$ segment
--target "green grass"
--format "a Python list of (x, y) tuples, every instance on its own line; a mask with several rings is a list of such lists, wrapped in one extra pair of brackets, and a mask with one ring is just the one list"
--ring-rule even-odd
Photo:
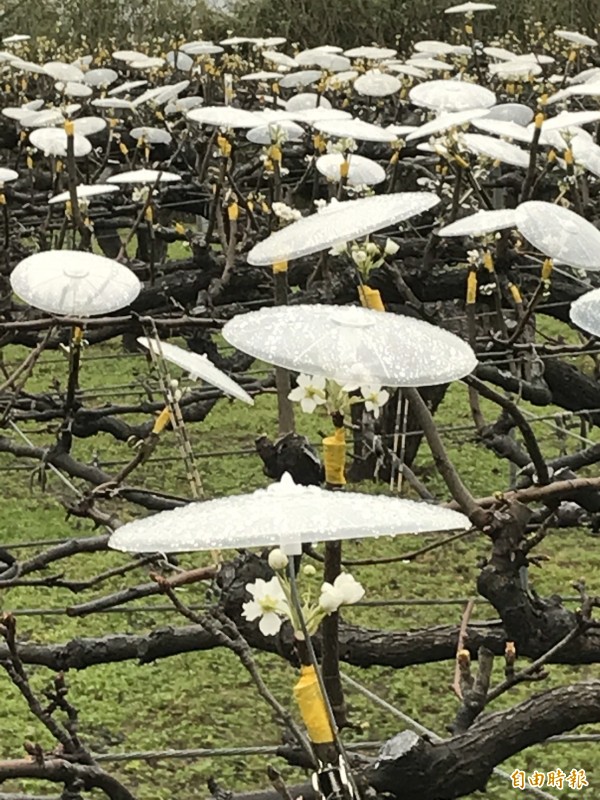
[[(217, 651), (182, 655), (143, 667), (133, 663), (100, 666), (67, 675), (71, 700), (80, 710), (80, 734), (97, 753), (175, 748), (206, 748), (279, 743), (279, 734), (268, 707), (260, 700), (244, 670), (229, 652)], [(204, 422), (190, 430), (207, 494), (218, 495), (248, 490), (267, 483), (257, 456), (210, 456), (215, 452), (252, 448), (256, 434), (276, 432), (276, 398), (271, 394), (260, 397), (253, 409), (222, 399)], [(471, 537), (409, 563), (355, 568), (354, 573), (366, 586), (368, 598), (466, 597), (474, 595), (478, 559), (489, 552), (484, 537)], [(267, 784), (265, 767), (275, 759), (229, 757), (188, 760), (136, 761), (108, 766), (143, 800), (206, 798), (205, 780), (212, 775), (233, 791)], [(1, 455), (3, 486), (0, 520), (3, 540), (12, 542), (92, 533), (89, 523), (66, 519), (58, 497), (70, 497), (70, 490), (49, 472), (45, 493), (27, 471), (11, 469), (24, 463)], [(442, 736), (458, 705), (449, 687), (454, 673), (452, 662), (398, 670), (346, 668), (348, 673)], [(576, 530), (551, 532), (540, 548), (551, 560), (531, 577), (539, 594), (572, 594), (571, 582), (585, 574), (591, 592), (600, 593), (600, 551), (595, 540)], [(40, 642), (64, 642), (74, 638), (118, 632), (139, 633), (158, 626), (187, 624), (173, 612), (130, 612), (75, 619), (62, 616), (19, 616), (19, 637)], [(121, 352), (119, 342), (90, 348), (83, 360), (82, 387), (104, 393), (91, 403), (108, 402), (107, 387), (138, 381), (138, 388), (130, 390), (129, 401), (142, 396), (138, 380), (148, 375), (146, 361), (140, 356), (110, 357)], [(509, 468), (465, 434), (449, 433), (444, 438), (462, 477), (476, 496), (506, 487)], [(2, 711), (0, 718), (0, 758), (21, 755), (23, 740), (34, 740), (49, 748), (54, 744), (29, 713), (17, 691), (1, 673)], [(363, 625), (400, 630), (460, 621), (462, 607), (433, 605), (378, 608), (352, 608), (346, 617)], [(600, 759), (597, 746), (564, 745), (531, 748), (503, 766), (507, 771), (585, 768), (593, 788)], [(348, 734), (348, 740), (386, 738), (404, 727), (399, 721), (352, 692), (348, 697), (353, 721), (363, 728)], [(61, 608), (83, 599), (61, 589), (19, 588), (3, 594), (3, 609)], [(151, 461), (135, 474), (135, 484), (186, 494), (187, 488), (182, 465), (177, 461)], [(494, 704), (493, 709), (504, 707), (538, 690), (600, 675), (597, 665), (586, 667), (551, 667), (549, 678), (541, 685), (520, 687)], [(94, 457), (102, 464), (129, 459), (131, 450), (107, 436), (75, 442), (74, 454), (85, 461)], [(257, 656), (271, 690), (290, 708), (294, 670), (275, 656)], [(76, 556), (60, 566), (69, 577), (86, 578), (127, 560), (121, 553)], [(421, 539), (402, 537), (348, 544), (345, 552), (352, 556), (387, 556), (412, 550)], [(27, 391), (49, 390), (52, 380), (65, 381), (66, 363), (56, 351), (45, 355), (27, 384)], [(442, 427), (471, 423), (464, 386), (457, 385), (450, 390), (437, 416)], [(447, 496), (440, 478), (433, 474), (431, 456), (424, 445), (417, 462), (420, 474), (437, 497)], [(85, 594), (86, 599), (145, 580), (143, 568)], [(22, 429), (37, 443), (51, 443), (56, 422), (47, 427), (23, 425)], [(297, 427), (314, 441), (325, 421), (299, 414)], [(551, 428), (536, 424), (546, 454), (556, 455), (559, 444)], [(492, 800), (515, 798), (515, 790), (493, 779), (486, 796)], [(173, 433), (167, 433), (155, 455), (159, 458), (178, 454)], [(35, 688), (43, 688), (53, 676), (44, 668), (30, 670)], [(188, 602), (202, 602), (205, 590), (194, 586), (181, 595)], [(25, 352), (23, 348), (5, 348), (5, 362), (16, 364)], [(484, 619), (494, 615), (488, 605), (478, 604), (474, 617)], [(207, 564), (206, 555), (183, 557), (183, 565)], [(301, 774), (277, 762), (288, 781), (302, 779)], [(129, 518), (141, 512), (116, 502), (121, 517)], [(4, 786), (3, 791), (30, 790), (31, 784)], [(493, 420), (494, 407), (483, 402), (484, 413)], [(499, 660), (494, 675), (496, 682), (503, 678)], [(560, 798), (579, 797), (579, 792), (561, 792)]]

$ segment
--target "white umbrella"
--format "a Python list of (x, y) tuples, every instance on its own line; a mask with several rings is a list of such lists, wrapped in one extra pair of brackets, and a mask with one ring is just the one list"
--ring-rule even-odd
[(251, 128), (256, 127), (257, 123), (256, 117), (252, 112), (230, 106), (203, 106), (205, 107), (192, 109), (186, 113), (186, 117), (197, 124), (223, 128)]
[(303, 87), (318, 82), (322, 76), (321, 70), (302, 70), (297, 72), (293, 72), (281, 77), (279, 83), (282, 88), (294, 88), (299, 86)]
[(234, 548), (281, 546), (290, 554), (301, 553), (301, 543), (309, 542), (374, 537), (378, 536), (453, 530), (469, 530), (469, 519), (459, 512), (440, 507), (398, 498), (349, 492), (333, 492), (314, 486), (300, 486), (286, 473), (280, 482), (251, 493), (191, 503), (186, 506), (152, 515), (123, 525), (112, 534), (109, 541), (110, 548), (127, 552), (182, 552)]
[(136, 170), (120, 173), (112, 176), (107, 179), (107, 183), (116, 184), (142, 184), (146, 185), (155, 184), (157, 181), (161, 183), (172, 182), (178, 182), (182, 180), (181, 176), (177, 174), (164, 171), (142, 168)]
[(594, 39), (581, 33), (559, 29), (554, 31), (555, 36), (569, 42), (580, 46), (597, 47), (599, 43)]
[(341, 169), (344, 163), (348, 163), (347, 183), (352, 186), (361, 185), (375, 185), (384, 181), (386, 176), (384, 168), (374, 160), (355, 154), (349, 154), (346, 160), (342, 153), (331, 153), (320, 156), (316, 161), (316, 169), (330, 181), (338, 182), (341, 177)]
[(477, 108), (489, 108), (496, 103), (496, 97), (493, 92), (486, 88), (478, 85), (456, 80), (435, 80), (420, 84), (412, 88), (409, 93), (410, 100), (416, 105), (440, 111), (459, 111)]
[(487, 114), (487, 109), (483, 108), (474, 108), (469, 110), (447, 113), (442, 113), (434, 119), (422, 125), (411, 132), (407, 137), (407, 141), (410, 141), (434, 135), (453, 128), (467, 124)]
[(500, 209), (496, 210), (481, 210), (446, 226), (437, 231), (437, 235), (442, 237), (465, 236), (482, 236), (489, 233), (516, 226), (516, 211), (512, 209)]
[(571, 266), (593, 271), (600, 270), (600, 232), (589, 222), (574, 212), (562, 207), (543, 201), (529, 201), (518, 206), (516, 210), (518, 229), (527, 240), (547, 257)]
[(297, 305), (266, 308), (234, 317), (223, 328), (223, 337), (236, 348), (270, 364), (304, 373), (333, 379), (342, 384), (379, 385), (402, 387), (418, 387), (442, 384), (465, 376), (475, 368), (477, 360), (470, 346), (452, 333), (417, 319), (353, 306), (315, 305)]
[(0, 167), (0, 187), (4, 184), (19, 179), (19, 174), (15, 171), (8, 168)]
[(303, 218), (272, 234), (253, 248), (247, 255), (248, 263), (259, 266), (269, 265), (302, 257), (351, 240), (355, 240), (429, 210), (439, 203), (438, 195), (427, 192), (406, 192), (376, 196), (330, 204), (325, 211)]
[(115, 82), (119, 77), (118, 73), (114, 70), (106, 68), (99, 68), (90, 70), (84, 74), (83, 82), (90, 86), (104, 88)]
[[(94, 185), (81, 185), (76, 187), (76, 195), (78, 199), (85, 199), (90, 197), (113, 193), (119, 191), (118, 186), (109, 184), (96, 184)], [(65, 191), (54, 196), (49, 200), (49, 204), (58, 204), (70, 201), (71, 196), (69, 191)]]
[(137, 140), (143, 139), (149, 144), (169, 144), (172, 140), (172, 136), (167, 130), (159, 128), (142, 126), (131, 130), (130, 135)]
[(570, 318), (575, 324), (587, 332), (595, 336), (600, 336), (600, 289), (595, 289), (585, 294), (572, 303), (570, 310)]
[(108, 96), (113, 96), (121, 94), (128, 93), (137, 88), (140, 88), (146, 86), (148, 82), (145, 80), (141, 79), (139, 80), (131, 81), (127, 81), (115, 87), (108, 92)]
[(487, 117), (480, 118), (473, 120), (473, 126), (490, 134), (496, 136), (515, 140), (527, 144), (532, 144), (534, 133), (533, 127), (524, 127), (511, 121), (507, 121), (499, 119), (492, 119)]
[(304, 92), (295, 95), (288, 100), (285, 105), (286, 112), (294, 112), (318, 108), (326, 110), (331, 109), (331, 104), (326, 98), (322, 97), (315, 93), (308, 92)]
[(523, 168), (527, 168), (529, 164), (529, 154), (509, 142), (481, 134), (472, 134), (466, 133), (461, 138), (462, 144), (471, 152), (498, 161)]
[(167, 360), (189, 373), (193, 380), (202, 380), (220, 389), (225, 393), (243, 401), (250, 405), (254, 405), (254, 400), (248, 393), (227, 375), (219, 369), (209, 360), (207, 356), (191, 352), (172, 344), (140, 336), (137, 341), (146, 348), (151, 350), (157, 355), (161, 355)]
[(359, 94), (374, 97), (385, 97), (399, 92), (402, 87), (401, 81), (395, 77), (377, 70), (369, 70), (354, 81), (354, 88)]
[(390, 143), (396, 139), (394, 134), (378, 125), (372, 124), (359, 119), (326, 120), (313, 123), (315, 128), (328, 136), (339, 138), (351, 138), (358, 141), (366, 141), (386, 143)]
[(351, 58), (359, 58), (373, 61), (386, 59), (395, 57), (398, 50), (373, 46), (360, 46), (344, 51), (344, 55)]
[(253, 143), (266, 146), (271, 144), (274, 141), (293, 142), (302, 140), (305, 134), (305, 132), (303, 128), (290, 120), (280, 120), (256, 127), (249, 130), (246, 135), (248, 140)]
[[(68, 138), (67, 134), (63, 129), (47, 128), (41, 128), (31, 132), (29, 138), (32, 145), (38, 149), (43, 151), (45, 155), (50, 155), (64, 157), (67, 155), (67, 146)], [(75, 133), (73, 137), (74, 157), (83, 157), (91, 152), (92, 146), (88, 139), (80, 134)]]
[(113, 260), (94, 254), (81, 251), (58, 250), (41, 252), (28, 257), (19, 263), (11, 274), (10, 280), (13, 291), (30, 305), (52, 314), (82, 316), (90, 316), (106, 314), (128, 306), (139, 294), (141, 285), (135, 274), (125, 266)]
[(468, 14), (470, 15), (476, 12), (496, 9), (495, 5), (487, 3), (473, 2), (466, 2), (464, 3), (447, 8), (444, 11), (445, 14)]
[(88, 116), (84, 117), (81, 117), (73, 121), (74, 130), (75, 134), (79, 134), (85, 136), (91, 136), (106, 129), (107, 125), (106, 120), (100, 117)]
[(492, 119), (514, 123), (520, 126), (525, 126), (534, 118), (534, 112), (530, 107), (520, 103), (503, 103), (489, 109), (486, 115), (488, 119)]

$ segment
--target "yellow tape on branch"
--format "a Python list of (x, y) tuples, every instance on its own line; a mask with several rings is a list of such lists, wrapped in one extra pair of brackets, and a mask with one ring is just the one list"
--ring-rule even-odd
[(282, 261), (273, 263), (272, 268), (273, 274), (281, 273), (283, 272), (287, 272), (288, 268), (288, 261)]
[(494, 262), (493, 257), (490, 251), (486, 250), (483, 254), (483, 265), (490, 273), (494, 273)]
[(543, 264), (542, 269), (541, 279), (544, 281), (549, 281), (552, 273), (553, 267), (553, 259), (546, 259)]
[(325, 744), (334, 742), (334, 735), (329, 720), (323, 696), (321, 692), (314, 666), (301, 666), (301, 676), (294, 688), (294, 695), (310, 739), (315, 744)]
[(170, 412), (168, 407), (165, 407), (156, 419), (153, 426), (152, 431), (153, 434), (160, 434), (164, 429), (170, 420)]
[(76, 325), (73, 329), (73, 343), (77, 345), (81, 344), (83, 337), (83, 329)]
[(340, 165), (340, 176), (343, 180), (344, 179), (348, 177), (350, 163), (345, 156), (344, 159)]
[(385, 309), (379, 290), (373, 289), (365, 285), (358, 286), (358, 293), (359, 299), (363, 307), (380, 311), (385, 311)]
[(473, 270), (468, 273), (467, 281), (466, 304), (471, 305), (476, 302), (477, 288), (477, 273)]
[(325, 472), (325, 479), (327, 483), (332, 486), (343, 486), (346, 484), (345, 473), (345, 465), (346, 445), (345, 432), (344, 428), (336, 428), (334, 434), (323, 439), (323, 449)]
[(522, 304), (522, 297), (519, 289), (514, 283), (508, 283), (508, 287), (511, 293), (513, 299), (516, 304)]

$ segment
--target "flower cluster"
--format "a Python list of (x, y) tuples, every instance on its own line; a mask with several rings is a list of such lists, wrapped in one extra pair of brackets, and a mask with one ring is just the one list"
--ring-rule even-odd
[(339, 256), (345, 254), (351, 258), (359, 271), (363, 279), (367, 279), (371, 271), (383, 264), (386, 256), (394, 256), (400, 247), (389, 237), (382, 248), (375, 243), (370, 241), (366, 241), (361, 243), (355, 242), (350, 244), (344, 243), (333, 247), (328, 253), (333, 256)]
[[(372, 412), (375, 418), (379, 417), (380, 411), (389, 398), (389, 392), (381, 387), (376, 385), (340, 384), (335, 381), (319, 376), (300, 374), (297, 379), (297, 387), (289, 393), (288, 398), (293, 401), (300, 403), (302, 410), (306, 413), (312, 413), (320, 406), (325, 406), (328, 414), (337, 414), (348, 415), (351, 406), (363, 402), (366, 410)], [(361, 396), (350, 396), (350, 392), (360, 390)]]
[[(246, 620), (251, 621), (259, 620), (259, 629), (264, 636), (277, 635), (284, 620), (290, 621), (298, 638), (303, 638), (303, 627), (292, 601), (290, 583), (285, 573), (288, 563), (288, 558), (282, 550), (276, 548), (269, 554), (269, 564), (276, 574), (268, 581), (259, 578), (253, 583), (247, 584), (246, 589), (253, 599), (243, 604), (243, 615)], [(342, 573), (331, 583), (325, 582), (321, 585), (318, 599), (313, 600), (310, 587), (301, 599), (302, 605), (301, 610), (309, 636), (314, 634), (325, 616), (338, 611), (341, 606), (353, 604), (360, 601), (364, 595), (364, 588), (350, 573)], [(315, 569), (310, 565), (303, 570), (306, 577), (314, 577)]]
[(299, 220), (302, 216), (301, 212), (297, 209), (293, 208), (282, 202), (273, 202), (272, 207), (273, 213), (283, 222), (290, 223)]

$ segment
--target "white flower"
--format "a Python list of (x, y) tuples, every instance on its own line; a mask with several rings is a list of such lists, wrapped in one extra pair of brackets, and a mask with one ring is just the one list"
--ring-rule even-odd
[(389, 392), (379, 386), (362, 386), (360, 390), (364, 399), (365, 409), (368, 411), (372, 411), (375, 418), (379, 418), (380, 409), (389, 400)]
[(251, 621), (259, 619), (259, 628), (262, 634), (266, 636), (277, 634), (282, 624), (282, 616), (290, 616), (290, 610), (278, 578), (275, 576), (268, 582), (258, 578), (254, 584), (246, 584), (246, 590), (252, 595), (254, 599), (243, 604), (243, 615), (246, 620)]
[(389, 238), (387, 238), (384, 249), (384, 254), (392, 256), (396, 254), (399, 249), (399, 245)]
[(293, 222), (299, 220), (302, 216), (300, 211), (291, 207), (284, 203), (280, 202), (274, 202), (272, 205), (272, 210), (274, 214), (284, 222)]
[(289, 393), (288, 398), (293, 401), (300, 402), (302, 410), (306, 413), (313, 413), (317, 407), (326, 403), (325, 389), (326, 383), (325, 377), (315, 376), (311, 376), (304, 374), (300, 374), (297, 379), (298, 386)]
[(329, 251), (329, 255), (338, 256), (344, 254), (347, 250), (347, 244), (348, 243), (344, 242), (333, 246)]
[(327, 582), (323, 583), (319, 600), (319, 607), (327, 614), (332, 613), (338, 610), (340, 606), (353, 604), (361, 600), (365, 592), (362, 586), (353, 576), (348, 573), (342, 573), (335, 579), (333, 584)]
[(268, 560), (269, 566), (275, 571), (279, 571), (283, 570), (287, 567), (288, 563), (288, 558), (286, 554), (279, 548), (275, 548), (269, 553)]

